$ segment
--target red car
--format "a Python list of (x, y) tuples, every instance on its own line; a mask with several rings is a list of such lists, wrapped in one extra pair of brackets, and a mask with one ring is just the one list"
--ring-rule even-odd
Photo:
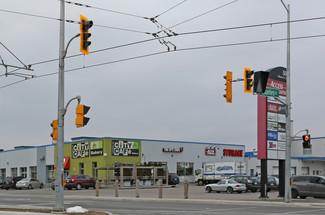
[(87, 175), (69, 175), (66, 180), (66, 184), (65, 187), (66, 188), (69, 190), (73, 189), (71, 188), (75, 188), (78, 190), (80, 190), (82, 188), (88, 189), (89, 187), (93, 187), (95, 190), (96, 184), (96, 180)]

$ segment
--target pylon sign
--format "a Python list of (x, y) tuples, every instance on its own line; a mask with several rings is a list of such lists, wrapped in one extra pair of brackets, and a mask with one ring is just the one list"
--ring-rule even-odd
[[(276, 97), (285, 103), (286, 99), (286, 68), (282, 67), (277, 67), (267, 70), (269, 73), (265, 94), (258, 94), (258, 147), (258, 159), (284, 160), (286, 151), (286, 106), (277, 100)], [(269, 94), (266, 92), (269, 91)]]

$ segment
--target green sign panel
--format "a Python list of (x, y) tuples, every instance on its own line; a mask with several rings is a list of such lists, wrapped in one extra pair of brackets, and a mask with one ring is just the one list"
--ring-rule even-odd
[(278, 89), (266, 88), (265, 92), (262, 94), (259, 95), (266, 96), (275, 97), (279, 97), (279, 91)]

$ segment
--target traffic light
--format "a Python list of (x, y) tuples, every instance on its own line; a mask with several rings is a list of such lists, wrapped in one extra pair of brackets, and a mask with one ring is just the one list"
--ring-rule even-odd
[(226, 76), (225, 74), (224, 79), (226, 79), (226, 85), (225, 83), (226, 87), (226, 94), (222, 95), (226, 98), (226, 102), (231, 103), (232, 103), (232, 72), (228, 71), (227, 70)]
[(252, 75), (254, 74), (254, 70), (253, 72), (250, 68), (244, 68), (244, 92), (248, 93), (252, 93), (252, 89), (253, 83)]
[(58, 120), (53, 120), (52, 124), (51, 122), (51, 128), (52, 126), (53, 130), (50, 136), (52, 137), (53, 141), (57, 141), (57, 134), (58, 124)]
[(89, 53), (89, 47), (91, 44), (90, 40), (89, 42), (89, 37), (91, 37), (91, 33), (89, 33), (89, 29), (92, 27), (93, 23), (94, 22), (87, 20), (89, 19), (81, 15), (80, 16), (80, 52), (81, 52), (88, 55)]
[(256, 71), (258, 72), (254, 72), (254, 81), (253, 92), (256, 93), (264, 93), (266, 89), (269, 73), (270, 72), (264, 71)]
[(310, 135), (304, 135), (302, 136), (303, 140), (303, 148), (311, 148), (310, 137)]
[(86, 125), (90, 119), (91, 118), (85, 117), (84, 118), (85, 113), (86, 115), (90, 108), (90, 107), (83, 105), (79, 105), (81, 104), (77, 105), (76, 109), (76, 113), (77, 115), (75, 123), (77, 128), (82, 127)]

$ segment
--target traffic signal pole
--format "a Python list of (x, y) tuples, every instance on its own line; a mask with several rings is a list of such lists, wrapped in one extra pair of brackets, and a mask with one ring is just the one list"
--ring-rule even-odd
[(63, 191), (64, 191), (63, 183), (64, 165), (63, 167), (64, 161), (64, 60), (65, 52), (64, 47), (65, 41), (64, 43), (65, 27), (65, 2), (61, 0), (60, 3), (60, 26), (59, 49), (59, 63), (58, 86), (58, 126), (57, 145), (56, 166), (57, 164), (56, 173), (55, 190), (56, 200), (54, 208), (54, 211), (64, 211), (64, 195)]

